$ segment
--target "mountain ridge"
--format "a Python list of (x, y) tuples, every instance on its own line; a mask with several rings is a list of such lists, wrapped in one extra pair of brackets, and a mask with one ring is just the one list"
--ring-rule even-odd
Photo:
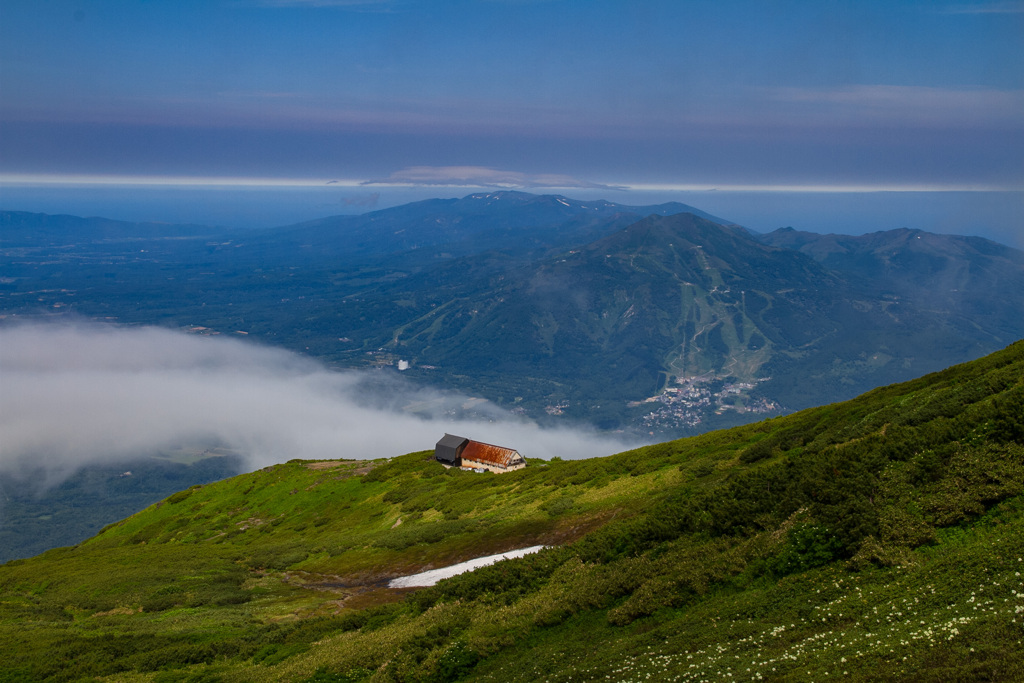
[(1008, 328), (994, 316), (994, 305), (1000, 298), (994, 293), (1024, 290), (1024, 275), (1020, 268), (1024, 252), (981, 237), (942, 235), (904, 228), (858, 236), (824, 235), (794, 231), (778, 231), (757, 237), (764, 243), (796, 249), (810, 256), (826, 267), (869, 282), (879, 282), (892, 293), (906, 297), (917, 297), (933, 307), (948, 310), (960, 316), (982, 317), (998, 329), (1007, 343), (1020, 332)]
[(66, 214), (51, 214), (20, 211), (0, 211), (0, 247), (23, 246), (39, 246), (41, 237), (45, 238), (47, 246), (66, 245), (71, 238), (77, 242), (84, 240), (96, 242), (146, 239), (151, 240), (193, 238), (198, 238), (233, 232), (235, 229), (202, 225), (155, 222), (131, 222), (98, 217), (82, 217)]
[(450, 255), (463, 255), (484, 249), (555, 248), (600, 235), (602, 222), (618, 223), (648, 215), (686, 210), (714, 218), (698, 209), (674, 202), (648, 206), (621, 205), (603, 200), (586, 201), (574, 200), (558, 195), (536, 195), (513, 190), (473, 194), (457, 199), (430, 199), (353, 216), (339, 215), (260, 231), (273, 244), (301, 244), (324, 250), (333, 255), (373, 255), (377, 257), (404, 252), (420, 253), (429, 249), (442, 249)]

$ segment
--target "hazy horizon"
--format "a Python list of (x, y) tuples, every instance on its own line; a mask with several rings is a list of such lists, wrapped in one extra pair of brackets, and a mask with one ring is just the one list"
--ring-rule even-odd
[(932, 191), (897, 191), (697, 190), (541, 188), (449, 187), (385, 187), (294, 185), (228, 185), (224, 186), (81, 184), (0, 184), (0, 210), (63, 214), (138, 222), (190, 223), (233, 228), (273, 228), (334, 215), (359, 214), (430, 198), (459, 198), (472, 193), (511, 189), (541, 194), (558, 194), (581, 200), (603, 199), (627, 205), (648, 205), (672, 202), (685, 203), (760, 233), (783, 227), (821, 233), (861, 234), (905, 227), (939, 233), (980, 236), (1024, 250), (1024, 192)]

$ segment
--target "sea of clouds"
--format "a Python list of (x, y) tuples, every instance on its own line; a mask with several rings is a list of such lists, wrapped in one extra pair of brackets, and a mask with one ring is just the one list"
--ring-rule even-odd
[[(389, 371), (335, 371), (298, 354), (237, 339), (192, 335), (170, 329), (66, 322), (18, 324), (0, 327), (0, 472), (16, 473), (43, 468), (53, 484), (86, 465), (120, 462), (183, 446), (210, 444), (234, 449), (243, 455), (250, 470), (293, 459), (377, 459), (430, 448), (446, 432), (515, 448), (528, 457), (571, 459), (607, 455), (639, 445), (585, 430), (544, 428), (486, 403), (416, 385)], [(460, 408), (468, 402), (474, 406), (470, 414)]]

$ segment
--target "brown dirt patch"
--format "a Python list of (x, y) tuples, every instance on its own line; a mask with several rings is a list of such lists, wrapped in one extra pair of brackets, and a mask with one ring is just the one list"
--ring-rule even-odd
[(325, 461), (321, 461), (305, 463), (304, 465), (307, 469), (316, 470), (323, 470), (337, 468), (349, 462), (344, 460), (329, 460)]
[(130, 615), (143, 612), (141, 607), (134, 608), (124, 607), (117, 607), (107, 611), (93, 613), (90, 617), (97, 617), (117, 615)]
[(258, 527), (270, 521), (269, 519), (263, 519), (255, 516), (236, 523), (240, 531), (245, 531), (249, 529)]
[(381, 588), (368, 591), (353, 595), (342, 601), (340, 606), (349, 609), (364, 609), (402, 600), (408, 593), (413, 592), (418, 589), (412, 588)]
[[(371, 471), (376, 465), (371, 461), (347, 460), (328, 460), (305, 463), (304, 465), (307, 469), (318, 471), (341, 470), (338, 476), (332, 477), (335, 479), (344, 479), (364, 475)], [(322, 482), (317, 481), (314, 486)]]
[(337, 460), (328, 460), (304, 463), (305, 467), (312, 470), (321, 470), (332, 469), (344, 466), (364, 466), (369, 464), (372, 469), (372, 464), (368, 461), (348, 460), (341, 459)]
[(566, 545), (574, 542), (589, 533), (605, 525), (620, 516), (623, 510), (619, 509), (609, 509), (590, 516), (573, 518), (562, 523), (552, 531), (539, 537), (539, 542), (548, 545)]

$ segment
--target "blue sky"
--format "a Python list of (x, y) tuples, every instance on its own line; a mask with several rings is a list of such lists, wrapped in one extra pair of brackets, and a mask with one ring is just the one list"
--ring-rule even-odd
[(596, 191), (686, 199), (686, 192), (725, 191), (887, 190), (1000, 192), (997, 224), (1004, 233), (1020, 222), (1024, 164), (1024, 2), (828, 1), (611, 2), (600, 0), (355, 1), (341, 0), (177, 0), (173, 2), (110, 0), (4, 0), (0, 5), (0, 180), (6, 209), (25, 187), (71, 187), (102, 180), (110, 187), (146, 179), (194, 187), (240, 177), (250, 184), (293, 182), (349, 189), (353, 198), (371, 187), (392, 198), (396, 187), (453, 196), (460, 187), (501, 186), (574, 195)]

